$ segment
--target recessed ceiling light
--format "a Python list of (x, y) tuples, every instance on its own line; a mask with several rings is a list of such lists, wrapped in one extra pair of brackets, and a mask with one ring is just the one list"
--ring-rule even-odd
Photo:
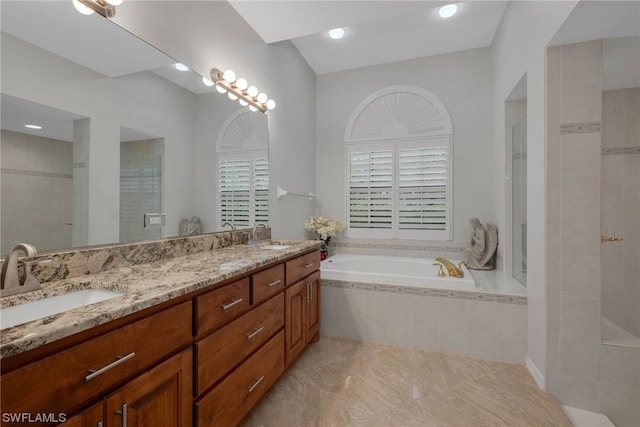
[(346, 29), (344, 28), (335, 28), (328, 31), (328, 34), (331, 39), (337, 40), (343, 38), (346, 34)]
[(26, 124), (25, 126), (26, 128), (39, 130), (42, 129), (42, 126), (38, 125), (30, 124)]
[(443, 18), (449, 18), (455, 15), (458, 11), (460, 6), (456, 3), (453, 3), (440, 7), (437, 12), (440, 17)]
[(177, 63), (173, 65), (177, 70), (182, 71), (188, 71), (189, 69), (190, 68), (181, 63)]

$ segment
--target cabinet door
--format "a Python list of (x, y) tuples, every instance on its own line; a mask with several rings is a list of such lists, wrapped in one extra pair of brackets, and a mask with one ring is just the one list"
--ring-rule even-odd
[(313, 341), (317, 341), (318, 339), (320, 328), (320, 272), (316, 272), (306, 279), (307, 293), (308, 296), (305, 308), (306, 310), (305, 316), (306, 318), (306, 343)]
[(306, 281), (303, 280), (288, 288), (285, 292), (285, 303), (286, 357), (286, 366), (292, 363), (298, 355), (304, 348), (306, 344), (306, 334), (305, 307), (308, 289)]
[(74, 416), (61, 425), (65, 427), (103, 427), (103, 406), (102, 402), (97, 404)]
[(192, 426), (192, 401), (191, 397), (192, 371), (192, 353), (190, 349), (173, 357), (136, 378), (105, 399), (106, 415), (106, 426), (125, 427), (141, 427), (146, 426), (163, 427)]

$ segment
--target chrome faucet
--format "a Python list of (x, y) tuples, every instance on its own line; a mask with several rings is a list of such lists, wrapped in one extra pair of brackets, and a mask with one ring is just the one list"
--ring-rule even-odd
[(457, 266), (452, 262), (447, 259), (438, 256), (435, 260), (444, 265), (448, 272), (450, 277), (462, 278), (464, 277), (464, 273), (462, 269), (464, 262), (460, 262), (458, 266)]
[(223, 228), (227, 226), (229, 226), (231, 230), (236, 230), (236, 229), (235, 225), (229, 222), (226, 222), (222, 224), (222, 228)]
[(13, 247), (5, 259), (0, 275), (0, 283), (1, 295), (4, 296), (34, 290), (40, 289), (40, 285), (36, 279), (31, 275), (31, 266), (36, 262), (25, 262), (25, 280), (21, 284), (18, 269), (18, 259), (21, 254), (27, 257), (34, 257), (38, 254), (36, 249), (33, 245), (26, 243), (19, 243)]
[(259, 227), (260, 228), (262, 228), (266, 229), (267, 225), (263, 223), (257, 223), (254, 227), (250, 236), (250, 240), (249, 242), (250, 244), (254, 244), (259, 242), (258, 236), (257, 236)]

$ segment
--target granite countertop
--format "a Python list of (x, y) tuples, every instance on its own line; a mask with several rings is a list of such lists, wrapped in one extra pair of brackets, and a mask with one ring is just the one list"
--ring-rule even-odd
[[(313, 240), (293, 241), (267, 241), (254, 245), (236, 245), (216, 250), (162, 260), (74, 278), (44, 283), (41, 290), (0, 298), (0, 307), (6, 307), (84, 289), (101, 289), (119, 292), (123, 295), (104, 301), (11, 327), (2, 330), (0, 338), (0, 358), (9, 357), (108, 322), (246, 273), (259, 268), (320, 247), (321, 242)], [(263, 247), (271, 244), (287, 245), (291, 247), (282, 249), (264, 249)]]

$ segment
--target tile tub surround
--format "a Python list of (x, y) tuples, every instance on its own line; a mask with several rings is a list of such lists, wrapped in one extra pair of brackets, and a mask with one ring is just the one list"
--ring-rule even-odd
[(477, 427), (491, 426), (570, 427), (571, 423), (554, 397), (538, 388), (524, 366), (424, 351), (346, 340), (322, 335), (318, 343), (310, 345), (242, 422), (240, 427), (319, 426), (366, 426), (373, 427), (406, 426), (424, 427), (428, 426)]
[(324, 334), (331, 336), (474, 357), (484, 359), (523, 364), (526, 357), (526, 315), (527, 309), (525, 296), (437, 289), (424, 289), (385, 285), (322, 280), (321, 328)]
[(244, 274), (261, 267), (320, 247), (320, 241), (278, 241), (277, 243), (291, 245), (290, 249), (266, 250), (260, 248), (272, 242), (268, 240), (258, 245), (234, 245), (215, 250), (201, 251), (191, 255), (164, 259), (143, 264), (107, 270), (99, 273), (50, 282), (43, 285), (43, 290), (0, 298), (0, 306), (5, 307), (36, 299), (87, 288), (121, 291), (124, 295), (106, 301), (37, 320), (3, 330), (0, 339), (0, 357), (5, 358), (40, 346), (142, 310), (200, 289), (215, 285), (233, 277)]

